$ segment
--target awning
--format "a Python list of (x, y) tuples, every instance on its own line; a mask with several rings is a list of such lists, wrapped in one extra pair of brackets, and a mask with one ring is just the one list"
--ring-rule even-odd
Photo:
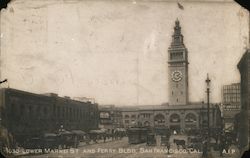
[(123, 128), (116, 128), (116, 131), (123, 132), (125, 132), (127, 130)]
[(71, 132), (78, 135), (85, 135), (86, 133), (84, 131), (80, 130), (72, 130)]
[(62, 131), (61, 132), (60, 130), (59, 135), (69, 135), (74, 134), (68, 131), (64, 130)]
[(54, 133), (46, 133), (45, 132), (44, 137), (55, 137), (58, 136)]
[(90, 130), (89, 134), (90, 133), (97, 134), (102, 134), (106, 132), (102, 130)]

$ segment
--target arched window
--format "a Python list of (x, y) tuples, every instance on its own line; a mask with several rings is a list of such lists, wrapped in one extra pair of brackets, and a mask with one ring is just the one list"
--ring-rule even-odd
[(144, 126), (148, 127), (149, 125), (150, 127), (150, 122), (146, 121), (144, 122)]
[(180, 121), (180, 116), (177, 114), (172, 114), (170, 117), (170, 122), (173, 123), (179, 123)]
[(157, 125), (161, 125), (165, 123), (165, 119), (164, 115), (160, 114), (157, 114), (154, 118), (155, 124)]
[(128, 119), (129, 117), (129, 115), (125, 115), (125, 118)]
[(185, 122), (190, 123), (195, 123), (197, 119), (195, 115), (192, 113), (188, 113), (190, 114), (187, 114), (185, 118)]

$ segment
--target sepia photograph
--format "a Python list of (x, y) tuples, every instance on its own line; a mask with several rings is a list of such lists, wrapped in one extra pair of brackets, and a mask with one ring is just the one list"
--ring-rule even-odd
[(250, 148), (250, 29), (250, 15), (248, 10), (233, 0), (9, 0), (5, 7), (1, 7), (0, 18), (0, 153), (6, 157), (37, 158), (179, 158), (241, 158)]

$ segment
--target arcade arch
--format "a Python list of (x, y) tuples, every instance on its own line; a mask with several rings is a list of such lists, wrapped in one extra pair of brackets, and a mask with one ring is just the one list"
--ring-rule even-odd
[(165, 118), (163, 114), (158, 114), (154, 117), (155, 125), (158, 126), (163, 126), (165, 123)]

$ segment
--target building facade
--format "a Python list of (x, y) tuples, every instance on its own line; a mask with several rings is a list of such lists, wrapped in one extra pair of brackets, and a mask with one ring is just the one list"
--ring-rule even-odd
[(239, 137), (238, 135), (239, 140), (239, 144), (241, 149), (244, 150), (248, 150), (249, 146), (249, 139), (250, 135), (249, 131), (250, 117), (250, 75), (250, 50), (248, 49), (244, 54), (239, 62), (237, 66), (239, 70), (241, 78), (241, 107), (240, 114), (237, 121), (239, 124), (238, 123)]
[(9, 88), (0, 89), (0, 106), (1, 126), (5, 127), (14, 137), (18, 141), (16, 142), (21, 142), (28, 137), (32, 137), (41, 135), (43, 133), (54, 132), (58, 131), (62, 127), (67, 130), (80, 130), (87, 131), (98, 128), (98, 117), (99, 119), (98, 105), (87, 102), (82, 102), (70, 99), (69, 97), (60, 97), (56, 94), (51, 93), (49, 94), (36, 94)]
[(120, 109), (121, 108), (116, 107), (113, 105), (101, 105), (103, 106), (99, 106), (99, 128), (101, 128), (105, 129), (110, 133), (116, 129), (118, 128), (122, 128), (123, 127), (122, 118), (122, 113)]
[[(135, 126), (151, 127), (156, 128), (161, 127), (165, 127), (178, 132), (185, 131), (193, 129), (201, 130), (207, 128), (207, 105), (202, 103), (193, 103), (186, 106), (187, 105), (182, 106), (162, 105), (146, 106), (134, 108), (124, 108), (122, 111), (123, 123), (125, 128), (129, 128)], [(210, 112), (210, 128), (217, 129), (221, 128), (221, 115), (219, 105), (211, 105)]]
[(222, 104), (223, 122), (224, 130), (229, 132), (229, 131), (233, 132), (236, 130), (235, 127), (234, 122), (235, 124), (235, 117), (240, 111), (240, 83), (233, 83), (235, 84), (225, 85), (222, 88)]
[[(136, 107), (131, 107), (123, 108), (122, 112), (124, 128), (128, 128), (134, 126), (148, 126), (156, 128), (161, 127), (169, 128), (178, 132), (185, 131), (192, 129), (196, 129), (200, 130), (208, 128), (208, 114), (207, 104), (201, 103), (193, 103), (189, 102), (188, 81), (188, 52), (184, 44), (184, 41), (179, 20), (175, 21), (174, 31), (171, 44), (168, 50), (168, 68), (169, 100), (168, 104), (146, 106)], [(221, 113), (220, 109), (218, 105), (210, 105), (210, 123), (210, 128), (219, 129), (221, 128)], [(205, 78), (204, 83), (205, 85)]]

